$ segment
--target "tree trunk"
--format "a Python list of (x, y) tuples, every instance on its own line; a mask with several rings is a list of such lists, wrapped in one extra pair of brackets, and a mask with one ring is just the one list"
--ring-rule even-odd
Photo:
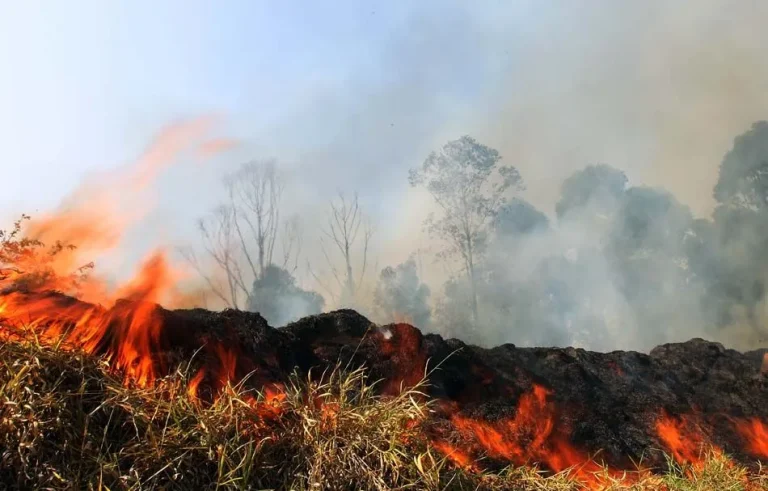
[(474, 263), (472, 243), (470, 238), (467, 242), (467, 261), (468, 271), (471, 287), (471, 303), (473, 324), (473, 328), (477, 329), (479, 317), (477, 295), (477, 287)]
[(355, 294), (355, 284), (351, 262), (349, 246), (347, 244), (345, 251), (345, 256), (347, 275), (347, 285), (348, 293), (350, 296), (350, 300)]

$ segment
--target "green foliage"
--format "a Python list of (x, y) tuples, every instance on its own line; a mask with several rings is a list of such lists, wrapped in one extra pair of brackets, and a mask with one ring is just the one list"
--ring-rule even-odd
[(535, 232), (546, 231), (549, 225), (549, 222), (545, 214), (536, 209), (533, 205), (519, 198), (514, 198), (508, 203), (501, 206), (495, 216), (493, 223), (493, 227), (496, 234), (502, 237), (511, 238)]
[(252, 290), (249, 296), (247, 306), (250, 311), (259, 312), (272, 326), (281, 326), (305, 316), (320, 313), (324, 305), (324, 300), (322, 296), (315, 292), (303, 290), (296, 285), (295, 278), (286, 270), (275, 265), (265, 267), (262, 276), (254, 281)]
[(407, 261), (395, 267), (386, 267), (381, 271), (378, 283), (374, 292), (374, 303), (380, 317), (388, 321), (392, 321), (399, 317), (405, 317), (416, 326), (423, 329), (429, 326), (431, 312), (428, 303), (430, 292), (429, 287), (420, 281), (417, 270), (416, 261), (410, 257)]
[(647, 187), (634, 187), (627, 190), (620, 203), (611, 227), (610, 242), (612, 250), (621, 255), (630, 256), (642, 250), (679, 256), (683, 250), (683, 243), (692, 225), (693, 219), (690, 209), (680, 204), (669, 192)]
[(444, 145), (440, 151), (431, 153), (419, 169), (411, 170), (409, 179), (412, 186), (422, 185), (429, 191), (443, 212), (440, 218), (432, 217), (427, 223), (429, 231), (449, 244), (448, 254), (461, 256), (466, 261), (482, 252), (487, 238), (487, 225), (506, 201), (506, 192), (511, 189), (521, 190), (523, 186), (519, 172), (513, 167), (499, 165), (501, 157), (497, 151), (479, 143), (467, 135)]
[(768, 274), (768, 256), (765, 252), (768, 247), (768, 121), (758, 121), (749, 130), (735, 138), (732, 149), (726, 154), (720, 166), (719, 177), (713, 194), (719, 205), (714, 214), (714, 224), (707, 238), (712, 242), (705, 247), (707, 255), (715, 259), (706, 271), (708, 281), (708, 299), (717, 311), (718, 320), (723, 324), (736, 324), (749, 327), (756, 337), (764, 339), (767, 333), (764, 304), (767, 288), (765, 279)]
[(563, 220), (570, 212), (578, 211), (581, 216), (586, 210), (592, 214), (609, 216), (617, 203), (621, 198), (626, 188), (628, 180), (624, 172), (609, 166), (602, 165), (591, 165), (575, 173), (564, 181), (561, 190), (561, 195), (556, 207), (557, 218)]
[(768, 121), (760, 121), (753, 124), (750, 130), (736, 138), (732, 149), (726, 154), (720, 166), (719, 178), (714, 190), (714, 197), (720, 203), (724, 205), (755, 210), (761, 210), (768, 207)]
[(478, 320), (477, 294), (476, 289), (477, 276), (475, 270), (479, 266), (487, 245), (490, 223), (507, 200), (508, 190), (523, 190), (522, 178), (515, 167), (500, 165), (501, 157), (497, 151), (479, 143), (468, 135), (447, 143), (438, 151), (430, 154), (420, 168), (411, 170), (409, 178), (411, 186), (424, 186), (430, 193), (442, 212), (440, 217), (431, 216), (425, 221), (430, 234), (445, 241), (447, 247), (440, 255), (445, 258), (459, 258), (472, 284), (472, 298), (471, 307), (474, 323)]

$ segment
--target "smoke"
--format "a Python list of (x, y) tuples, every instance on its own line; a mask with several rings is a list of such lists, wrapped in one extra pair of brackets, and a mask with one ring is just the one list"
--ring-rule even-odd
[[(598, 202), (582, 207), (578, 213), (560, 220), (554, 211), (565, 179), (587, 165), (604, 163), (626, 172), (630, 185), (666, 188), (691, 218), (710, 218), (715, 205), (712, 194), (720, 163), (735, 136), (747, 130), (753, 121), (768, 118), (768, 65), (764, 60), (768, 3), (703, 0), (694, 5), (665, 2), (513, 2), (470, 4), (463, 2), (417, 2), (388, 17), (381, 42), (362, 44), (363, 56), (336, 78), (314, 79), (311, 73), (278, 119), (263, 120), (249, 112), (229, 114), (239, 150), (219, 157), (221, 171), (248, 159), (276, 157), (288, 177), (280, 216), (299, 216), (303, 225), (301, 266), (294, 272), (297, 288), (323, 293), (326, 309), (345, 306), (330, 296), (319, 283), (332, 284), (332, 266), (318, 245), (331, 202), (338, 191), (359, 193), (361, 206), (375, 228), (363, 284), (353, 306), (371, 314), (379, 275), (386, 266), (397, 267), (419, 250), (419, 281), (428, 284), (434, 313), (447, 303), (445, 281), (461, 275), (455, 264), (434, 258), (441, 245), (423, 231), (422, 222), (436, 208), (425, 191), (409, 187), (406, 174), (446, 141), (467, 134), (502, 153), (503, 163), (517, 167), (528, 189), (518, 195), (549, 217), (549, 226), (496, 242), (486, 258), (495, 275), (484, 311), (488, 325), (473, 334), (441, 327), (438, 314), (431, 317), (431, 329), (485, 344), (576, 344), (597, 349), (646, 349), (656, 344), (698, 336), (715, 337), (732, 345), (752, 341), (749, 329), (733, 322), (732, 331), (715, 330), (716, 316), (702, 308), (706, 293), (683, 267), (643, 260), (641, 251), (627, 259), (605, 245), (618, 237)], [(678, 233), (652, 232), (654, 249), (673, 259), (681, 256)], [(204, 195), (166, 205), (196, 210), (200, 200), (225, 199), (224, 188), (211, 181)], [(351, 9), (359, 22), (377, 23), (377, 12), (390, 6)], [(223, 137), (200, 148), (202, 154), (231, 149), (231, 141)], [(675, 223), (680, 209), (675, 206), (652, 215), (653, 221)], [(196, 245), (194, 217), (183, 217), (189, 224), (184, 241)], [(275, 318), (293, 318), (300, 308), (293, 304)], [(356, 246), (352, 256), (358, 272), (364, 251)], [(552, 297), (570, 300), (556, 308), (547, 303)], [(637, 197), (635, 210), (653, 211)], [(452, 286), (459, 296), (463, 286), (458, 282)]]
[[(574, 301), (546, 330), (531, 324), (538, 313), (515, 316), (485, 308), (487, 318), (499, 317), (499, 324), (478, 333), (448, 332), (484, 344), (576, 344), (599, 349), (647, 349), (659, 343), (703, 336), (743, 346), (754, 338), (715, 329), (716, 320), (702, 309), (703, 287), (691, 284), (685, 269), (647, 262), (631, 263), (646, 272), (618, 270), (616, 259), (600, 248), (612, 231), (587, 211), (560, 221), (553, 214), (565, 178), (590, 164), (605, 163), (625, 171), (632, 185), (666, 188), (695, 217), (709, 217), (714, 207), (712, 193), (721, 160), (735, 136), (768, 114), (768, 67), (761, 52), (768, 39), (760, 24), (768, 12), (764, 4), (705, 1), (691, 7), (655, 1), (631, 5), (601, 2), (578, 6), (565, 3), (522, 2), (479, 6), (454, 5), (439, 9), (415, 7), (381, 52), (374, 54), (366, 72), (352, 75), (338, 85), (325, 86), (267, 137), (277, 152), (295, 161), (303, 203), (296, 203), (299, 213), (318, 223), (324, 215), (321, 204), (338, 189), (356, 190), (378, 226), (374, 250), (378, 269), (403, 263), (417, 249), (431, 257), (440, 247), (422, 231), (421, 222), (433, 208), (428, 195), (407, 186), (405, 174), (446, 141), (467, 133), (501, 152), (505, 164), (518, 167), (528, 188), (521, 196), (551, 217), (552, 226), (517, 240), (514, 248), (499, 246), (491, 252), (497, 272), (518, 286), (542, 283), (541, 275), (553, 267)], [(421, 279), (430, 285), (434, 307), (443, 295), (443, 283), (458, 270), (453, 265), (428, 260)], [(539, 302), (547, 289), (499, 292)], [(652, 219), (664, 222), (672, 217), (657, 213)], [(309, 261), (323, 264), (318, 254)]]
[[(649, 217), (657, 223), (675, 222), (680, 209), (690, 209), (690, 217), (709, 217), (714, 207), (712, 195), (720, 161), (736, 136), (768, 113), (768, 69), (761, 52), (768, 39), (760, 25), (768, 7), (758, 3), (729, 4), (705, 0), (692, 9), (662, 1), (630, 5), (599, 1), (588, 6), (539, 2), (476, 6), (453, 5), (435, 10), (427, 6), (415, 7), (361, 72), (309, 94), (300, 108), (260, 136), (269, 143), (270, 153), (292, 163), (294, 198), (287, 207), (305, 219), (307, 242), (320, 236), (329, 201), (338, 190), (360, 192), (361, 204), (376, 225), (365, 286), (354, 303), (327, 302), (326, 307), (353, 306), (372, 316), (377, 277), (382, 268), (404, 263), (415, 250), (432, 259), (440, 246), (422, 230), (422, 221), (435, 208), (424, 191), (407, 187), (407, 171), (448, 140), (466, 133), (501, 152), (505, 164), (517, 166), (528, 188), (520, 196), (548, 215), (551, 226), (516, 237), (514, 245), (500, 239), (487, 254), (497, 280), (483, 311), (485, 325), (470, 334), (459, 318), (454, 329), (440, 324), (438, 310), (451, 302), (443, 285), (449, 278), (462, 276), (455, 264), (426, 259), (419, 279), (429, 285), (436, 319), (430, 329), (487, 345), (499, 343), (577, 345), (595, 349), (648, 349), (656, 344), (702, 336), (741, 346), (753, 342), (753, 334), (717, 329), (715, 315), (704, 310), (705, 290), (683, 266), (642, 259), (646, 246), (631, 249), (637, 257), (617, 259), (619, 252), (604, 247), (618, 232), (588, 204), (576, 214), (559, 220), (553, 215), (564, 179), (588, 165), (603, 162), (626, 172), (631, 185), (666, 188), (677, 205)], [(658, 233), (652, 249), (671, 261), (682, 258), (678, 234)], [(320, 270), (327, 261), (317, 250), (308, 250), (306, 260)], [(307, 273), (298, 275), (303, 286), (325, 293)], [(652, 204), (635, 201), (636, 213)], [(461, 311), (460, 292), (451, 306)], [(324, 281), (332, 283), (326, 267)]]

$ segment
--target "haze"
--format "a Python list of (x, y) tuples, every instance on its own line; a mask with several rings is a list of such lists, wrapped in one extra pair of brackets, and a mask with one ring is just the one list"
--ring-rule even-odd
[[(366, 310), (383, 267), (399, 265), (420, 248), (419, 277), (430, 288), (430, 308), (437, 308), (446, 279), (459, 270), (434, 259), (440, 243), (423, 230), (422, 223), (435, 206), (423, 188), (409, 186), (408, 172), (445, 143), (467, 134), (500, 152), (504, 164), (518, 168), (527, 189), (517, 195), (557, 222), (555, 210), (565, 178), (591, 164), (607, 164), (626, 173), (630, 186), (663, 187), (698, 218), (710, 219), (717, 204), (712, 195), (721, 162), (737, 136), (768, 116), (768, 65), (766, 61), (768, 4), (761, 2), (590, 2), (587, 8), (568, 2), (335, 2), (331, 3), (234, 1), (28, 2), (0, 1), (0, 171), (8, 184), (0, 198), (5, 224), (24, 212), (33, 215), (55, 208), (88, 177), (116, 169), (137, 159), (163, 127), (213, 112), (221, 116), (209, 138), (226, 140), (209, 159), (185, 154), (152, 185), (152, 208), (124, 240), (118, 261), (109, 264), (116, 275), (126, 275), (153, 246), (201, 248), (196, 222), (227, 198), (221, 179), (247, 161), (274, 158), (286, 179), (282, 216), (299, 216), (303, 247), (295, 274), (298, 287), (324, 295), (326, 309), (347, 305)], [(704, 293), (696, 291), (673, 319), (674, 303), (652, 306), (668, 326), (650, 330), (613, 285), (614, 271), (607, 261), (598, 261), (576, 280), (587, 283), (600, 307), (574, 308), (568, 324), (585, 323), (597, 310), (626, 320), (607, 338), (520, 334), (539, 327), (522, 325), (508, 331), (497, 324), (469, 335), (431, 323), (434, 331), (486, 344), (513, 343), (578, 344), (597, 349), (648, 348), (658, 343), (701, 335), (739, 346), (764, 341), (765, 324), (728, 331), (714, 330), (715, 315), (698, 309)], [(323, 292), (333, 273), (318, 245), (330, 201), (340, 192), (356, 193), (373, 229), (365, 298), (346, 304), (341, 293)], [(547, 254), (561, 255), (587, 241), (591, 229), (580, 223), (530, 237), (503, 262), (520, 282), (530, 274), (520, 264), (541, 264)]]

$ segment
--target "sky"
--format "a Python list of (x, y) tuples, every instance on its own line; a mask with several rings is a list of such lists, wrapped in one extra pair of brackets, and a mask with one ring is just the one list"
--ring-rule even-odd
[(180, 119), (213, 111), (223, 116), (217, 132), (240, 143), (207, 163), (175, 166), (157, 185), (157, 206), (142, 226), (144, 243), (161, 236), (174, 243), (194, 239), (194, 220), (222, 199), (221, 176), (247, 159), (277, 157), (293, 177), (288, 207), (314, 224), (320, 219), (322, 206), (336, 191), (357, 192), (377, 224), (383, 262), (400, 261), (422, 241), (421, 224), (426, 199), (408, 186), (406, 173), (447, 140), (468, 133), (500, 151), (506, 163), (519, 167), (527, 186), (524, 197), (552, 216), (561, 181), (572, 172), (591, 163), (606, 163), (625, 170), (633, 183), (666, 187), (699, 216), (709, 216), (714, 205), (711, 195), (719, 163), (735, 136), (768, 115), (768, 65), (764, 61), (768, 4), (758, 1), (647, 2), (483, 1), (393, 1), (275, 2), (236, 0), (225, 2), (165, 0), (47, 2), (0, 0), (0, 172), (8, 184), (0, 196), (0, 217), (7, 221), (22, 212), (32, 214), (54, 207), (86, 177), (133, 161), (161, 128)]

